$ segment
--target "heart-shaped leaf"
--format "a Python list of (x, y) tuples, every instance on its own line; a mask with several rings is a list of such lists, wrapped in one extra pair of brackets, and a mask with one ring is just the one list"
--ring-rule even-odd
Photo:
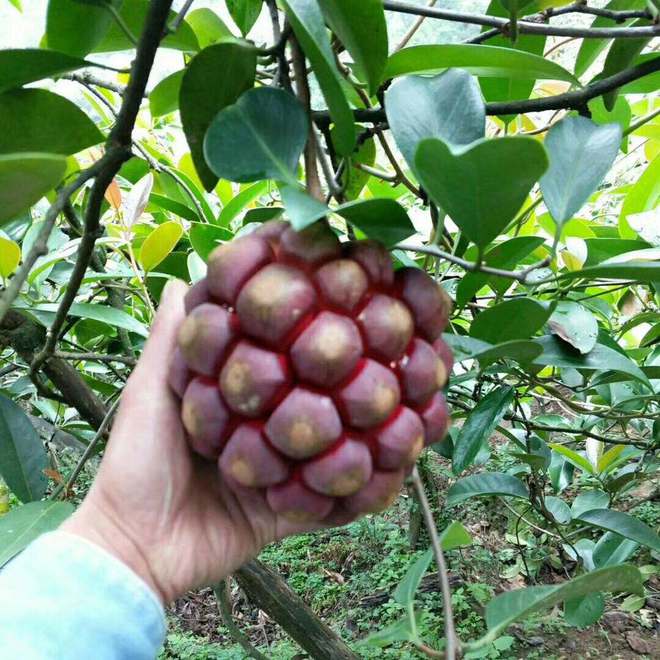
[(547, 168), (547, 157), (543, 146), (533, 138), (523, 137), (507, 137), (496, 139), (483, 139), (469, 147), (454, 151), (439, 139), (425, 139), (418, 146), (415, 161), (420, 181), (433, 200), (446, 211), (468, 238), (479, 246), (484, 247), (500, 234), (522, 206), (531, 188)]
[(573, 217), (597, 188), (611, 167), (618, 152), (622, 134), (620, 125), (616, 123), (603, 125), (599, 125), (584, 117), (576, 116), (566, 118), (551, 128), (545, 141), (545, 145), (549, 155), (549, 168), (541, 179), (540, 183), (545, 202), (554, 220), (560, 225)]
[(385, 101), (388, 122), (398, 147), (411, 168), (415, 170), (415, 152), (420, 141), (426, 138), (438, 138), (451, 145), (467, 145), (485, 136), (485, 106), (477, 83), (471, 74), (459, 69), (452, 69), (433, 77), (409, 76), (395, 81), (386, 92)]
[(239, 182), (247, 182), (270, 178), (296, 185), (295, 171), (307, 138), (308, 120), (303, 107), (290, 93), (272, 87), (261, 87), (244, 93), (235, 104), (220, 111), (211, 124), (204, 140), (204, 152), (207, 163), (217, 177)]
[(182, 79), (179, 95), (179, 105), (183, 127), (190, 149), (195, 168), (207, 191), (212, 191), (218, 180), (205, 161), (203, 151), (204, 137), (211, 123), (218, 113), (229, 105), (234, 104), (241, 95), (253, 86), (256, 68), (256, 51), (250, 44), (239, 42), (225, 42), (210, 46), (195, 56), (186, 69)]

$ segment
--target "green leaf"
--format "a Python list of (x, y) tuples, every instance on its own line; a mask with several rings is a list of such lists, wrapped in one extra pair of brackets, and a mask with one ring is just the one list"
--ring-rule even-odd
[(47, 501), (32, 502), (16, 508), (0, 518), (0, 568), (39, 536), (58, 527), (74, 510), (73, 505), (67, 502)]
[[(46, 23), (46, 39), (48, 48), (60, 51), (73, 56), (83, 56), (93, 51), (108, 31), (113, 21), (112, 14), (105, 7), (81, 3), (74, 0), (49, 0), (48, 5)], [(121, 0), (113, 0), (112, 4), (117, 7), (121, 4)]]
[(551, 309), (549, 305), (529, 298), (519, 298), (509, 300), (485, 309), (476, 315), (470, 329), (470, 334), (475, 337), (491, 343), (501, 342), (518, 339), (527, 339), (537, 332), (544, 324), (550, 315)]
[(555, 586), (535, 586), (503, 593), (496, 597), (487, 604), (485, 614), (488, 632), (483, 638), (474, 644), (475, 647), (496, 638), (511, 624), (538, 611), (548, 609), (563, 601), (572, 600), (596, 592), (622, 592), (643, 593), (643, 587), (639, 570), (635, 566), (623, 565), (594, 571)]
[(165, 196), (151, 193), (146, 209), (149, 212), (158, 211), (164, 209), (174, 214), (191, 222), (197, 222), (201, 220), (194, 208), (191, 208), (180, 202)]
[[(533, 236), (518, 236), (505, 241), (489, 249), (484, 256), (484, 264), (490, 267), (511, 270), (519, 264), (532, 252), (544, 243), (544, 238)], [(477, 272), (468, 272), (460, 280), (456, 294), (456, 306), (462, 307), (483, 287), (488, 284), (492, 287), (502, 282), (507, 289), (510, 285), (510, 280)]]
[(552, 333), (558, 336), (583, 354), (587, 354), (595, 347), (598, 337), (598, 324), (594, 315), (582, 305), (572, 301), (564, 300), (559, 301), (548, 322), (548, 326)]
[(0, 473), (10, 489), (23, 503), (41, 499), (45, 493), (47, 482), (44, 472), (48, 465), (47, 456), (42, 441), (27, 415), (16, 403), (0, 394)]
[(600, 538), (594, 547), (592, 556), (594, 564), (597, 568), (621, 564), (625, 562), (636, 550), (640, 546), (637, 542), (626, 538), (618, 534), (608, 531)]
[(534, 360), (535, 364), (546, 366), (569, 367), (591, 371), (614, 371), (623, 373), (643, 383), (650, 388), (648, 379), (640, 368), (625, 355), (607, 346), (597, 343), (587, 355), (583, 355), (569, 347), (556, 337), (548, 335), (534, 341), (544, 348), (542, 354)]
[[(124, 23), (137, 40), (142, 33), (150, 5), (150, 0), (125, 0), (121, 5), (119, 12)], [(105, 35), (95, 48), (93, 52), (111, 52), (125, 50), (133, 50), (135, 46), (116, 21), (112, 21)], [(197, 51), (199, 46), (193, 30), (184, 19), (180, 24), (176, 32), (168, 34), (161, 42), (161, 47), (189, 51)], [(170, 10), (167, 21), (170, 25), (176, 17), (176, 12)]]
[(660, 552), (660, 536), (644, 523), (629, 515), (623, 512), (606, 509), (595, 509), (581, 513), (577, 518), (587, 524), (607, 530), (655, 550), (656, 552)]
[(426, 552), (414, 561), (407, 570), (406, 574), (393, 593), (394, 600), (405, 607), (407, 607), (414, 601), (416, 592), (418, 588), (422, 578), (426, 572), (433, 558), (433, 550), (429, 548)]
[(491, 363), (498, 359), (510, 358), (522, 363), (529, 363), (542, 353), (542, 348), (534, 341), (510, 341), (495, 345), (470, 337), (446, 334), (442, 337), (450, 346), (455, 353), (458, 361), (466, 359), (478, 359), (483, 366)]
[(307, 138), (308, 120), (303, 108), (295, 97), (283, 90), (269, 87), (261, 87), (244, 93), (235, 104), (218, 113), (209, 128), (204, 143), (204, 152), (207, 163), (217, 176), (231, 181), (246, 182), (272, 178), (297, 186), (295, 172)]
[(151, 271), (167, 257), (174, 248), (183, 234), (183, 229), (178, 221), (170, 221), (157, 226), (145, 239), (140, 250), (139, 257), (140, 264), (146, 272)]
[(0, 225), (30, 207), (60, 182), (66, 171), (67, 163), (63, 156), (41, 153), (19, 153), (21, 154), (0, 155)]
[(588, 474), (595, 474), (595, 470), (590, 461), (581, 454), (565, 446), (553, 443), (550, 443), (549, 446), (561, 455), (572, 464)]
[(201, 50), (221, 40), (233, 38), (234, 36), (231, 31), (215, 12), (207, 8), (199, 8), (187, 14), (186, 21), (191, 27), (196, 37)]
[[(87, 318), (103, 322), (113, 327), (122, 328), (135, 333), (143, 337), (148, 337), (148, 330), (146, 326), (125, 312), (121, 310), (106, 306), (89, 303), (74, 303), (69, 310), (69, 315), (73, 317), (82, 318)], [(59, 306), (55, 303), (40, 303), (27, 306), (26, 311), (31, 312), (38, 312), (55, 313)]]
[(452, 521), (442, 532), (439, 536), (441, 546), (444, 551), (452, 550), (461, 547), (472, 545), (473, 538), (464, 526), (459, 521)]
[(579, 493), (571, 505), (571, 513), (573, 518), (577, 518), (584, 512), (593, 509), (600, 509), (607, 508), (609, 504), (609, 496), (604, 491), (595, 489), (593, 490), (589, 490)]
[(353, 58), (356, 65), (358, 78), (366, 80), (371, 95), (375, 94), (382, 80), (388, 56), (388, 34), (382, 0), (361, 0), (357, 3), (352, 0), (319, 0), (319, 4), (329, 24)]
[(374, 198), (366, 200), (357, 200), (343, 204), (335, 209), (333, 211), (358, 228), (368, 236), (383, 243), (386, 247), (390, 247), (414, 234), (415, 229), (403, 207), (396, 200), (381, 198)]
[(514, 398), (514, 389), (508, 386), (502, 386), (492, 391), (486, 396), (472, 409), (460, 430), (456, 439), (452, 460), (452, 471), (456, 476), (472, 465), (483, 444), (488, 440), (493, 431), (509, 408)]
[(19, 89), (0, 94), (0, 126), (4, 127), (0, 135), (0, 153), (36, 152), (43, 151), (55, 154), (70, 155), (103, 141), (105, 137), (86, 114), (74, 103), (63, 97), (43, 89)]
[(29, 48), (27, 49), (10, 49), (0, 50), (0, 92), (20, 87), (26, 84), (48, 78), (52, 78), (64, 73), (93, 65), (83, 59), (52, 50)]
[(499, 235), (521, 207), (533, 185), (547, 168), (547, 157), (543, 146), (533, 138), (523, 137), (505, 137), (496, 139), (484, 139), (454, 152), (439, 139), (425, 139), (418, 145), (415, 161), (421, 183), (435, 202), (446, 211), (468, 238), (481, 247), (486, 246)]
[(555, 496), (547, 496), (544, 501), (547, 509), (552, 515), (556, 522), (563, 525), (570, 523), (572, 518), (571, 511), (568, 505), (561, 499)]
[(295, 34), (311, 65), (329, 109), (330, 115), (335, 125), (333, 136), (333, 142), (338, 154), (348, 156), (355, 146), (356, 136), (353, 115), (342, 86), (341, 78), (337, 70), (325, 25), (323, 16), (317, 2), (308, 0), (282, 0), (282, 4)]
[(622, 137), (620, 124), (599, 125), (584, 117), (574, 116), (563, 119), (551, 128), (546, 138), (545, 143), (549, 158), (549, 168), (540, 181), (541, 188), (545, 202), (551, 215), (557, 224), (561, 226), (581, 209), (590, 196), (597, 188), (611, 167), (618, 152)]
[[(382, 648), (389, 646), (397, 642), (404, 642), (415, 641), (416, 638), (412, 631), (410, 618), (407, 614), (405, 617), (371, 634), (361, 643), (367, 646)], [(423, 613), (415, 613), (417, 629), (421, 626)]]
[(236, 25), (243, 35), (247, 35), (256, 22), (262, 9), (262, 0), (226, 0), (227, 8)]
[[(256, 69), (256, 50), (250, 44), (234, 42), (224, 42), (206, 48), (193, 58), (183, 74), (179, 97), (179, 104), (184, 132), (190, 148), (195, 168), (207, 191), (212, 191), (218, 180), (204, 158), (204, 138), (210, 126), (219, 122), (219, 112), (235, 103), (243, 93), (253, 87)], [(225, 136), (225, 140), (231, 140), (231, 136)], [(243, 149), (249, 150), (249, 142)], [(233, 130), (232, 126), (227, 126), (227, 130)]]
[(22, 7), (21, 0), (9, 0), (10, 4), (11, 4), (20, 12), (22, 12)]
[[(645, 38), (625, 39), (618, 39), (614, 41), (606, 57), (601, 75), (604, 78), (609, 77), (618, 73), (629, 67), (650, 40), (650, 36)], [(614, 106), (620, 90), (615, 89), (605, 93), (603, 97), (604, 104), (606, 109), (611, 111)], [(631, 27), (649, 25), (652, 23), (645, 19), (637, 19), (631, 23)]]
[(460, 479), (447, 490), (446, 505), (453, 506), (465, 500), (473, 497), (498, 495), (528, 499), (529, 493), (523, 482), (514, 476), (502, 473), (490, 472), (484, 472)]
[(269, 185), (268, 181), (260, 181), (247, 187), (229, 201), (223, 208), (218, 218), (218, 224), (224, 227), (228, 227), (231, 221), (248, 205), (258, 198), (268, 190)]
[(0, 278), (7, 279), (17, 268), (21, 258), (21, 250), (19, 245), (14, 241), (7, 239), (0, 235)]
[(173, 112), (179, 108), (179, 97), (182, 80), (186, 70), (182, 69), (171, 74), (164, 78), (155, 86), (149, 94), (149, 101), (150, 111), (153, 117), (158, 117)]
[(191, 245), (197, 254), (206, 262), (211, 252), (222, 242), (230, 240), (234, 236), (227, 229), (213, 225), (198, 223), (193, 223), (190, 228), (189, 235)]
[(371, 177), (369, 173), (355, 167), (358, 164), (373, 166), (376, 159), (376, 146), (373, 136), (363, 142), (359, 147), (356, 152), (351, 155), (350, 162), (351, 168), (345, 168), (342, 174), (342, 183), (345, 187), (344, 196), (349, 201), (355, 200), (360, 194)]
[(296, 231), (300, 231), (328, 214), (330, 210), (327, 205), (307, 194), (300, 186), (285, 185), (280, 187), (280, 192), (282, 200), (286, 209), (286, 212), (292, 226)]
[(597, 468), (599, 473), (606, 471), (616, 460), (627, 447), (624, 445), (615, 445), (608, 450), (602, 455), (598, 461)]
[[(611, 43), (611, 39), (583, 39), (575, 61), (574, 71), (576, 76), (582, 76), (586, 71), (596, 60), (601, 52)], [(611, 0), (604, 8), (615, 11), (635, 9), (643, 9), (645, 5), (645, 0)], [(619, 24), (608, 18), (599, 16), (591, 23), (591, 27), (596, 28), (631, 25), (632, 19)]]
[(444, 44), (415, 46), (403, 49), (391, 55), (388, 62), (385, 74), (385, 79), (408, 74), (437, 72), (449, 68), (462, 68), (475, 75), (486, 77), (506, 77), (519, 80), (534, 80), (538, 79), (561, 80), (580, 85), (573, 75), (561, 66), (538, 55), (503, 47), (472, 44)]
[(632, 260), (634, 261), (615, 263), (604, 263), (597, 266), (588, 267), (581, 270), (564, 272), (558, 278), (562, 280), (579, 279), (603, 279), (626, 280), (645, 282), (651, 282), (660, 281), (660, 262), (654, 261), (650, 261)]
[(639, 176), (626, 195), (619, 219), (619, 225), (620, 233), (623, 238), (637, 238), (637, 234), (631, 227), (628, 221), (629, 216), (651, 210), (657, 207), (660, 202), (660, 154), (654, 159)]
[(564, 607), (564, 619), (570, 625), (581, 628), (584, 628), (593, 624), (600, 619), (604, 611), (604, 599), (602, 593), (596, 592), (574, 599), (566, 600)]
[(438, 138), (448, 144), (456, 146), (469, 144), (485, 136), (485, 106), (477, 84), (473, 77), (461, 69), (453, 69), (433, 77), (409, 76), (396, 81), (388, 88), (385, 97), (385, 105), (388, 123), (398, 147), (411, 168), (415, 171), (415, 155), (418, 144), (425, 138)]

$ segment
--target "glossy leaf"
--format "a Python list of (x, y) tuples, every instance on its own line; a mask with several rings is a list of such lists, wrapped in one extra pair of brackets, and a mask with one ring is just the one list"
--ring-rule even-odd
[(55, 154), (70, 155), (103, 141), (104, 136), (88, 116), (74, 103), (63, 97), (43, 89), (20, 89), (0, 94), (0, 125), (4, 128), (0, 133), (0, 153), (37, 152), (43, 151)]
[(460, 430), (454, 442), (454, 450), (452, 460), (452, 470), (456, 476), (472, 465), (483, 444), (486, 442), (509, 408), (514, 398), (514, 388), (503, 386), (492, 391), (486, 396), (472, 409)]
[(579, 520), (590, 525), (609, 531), (646, 546), (660, 553), (660, 536), (644, 523), (626, 513), (609, 509), (594, 509), (581, 513), (578, 517)]
[(610, 499), (606, 492), (599, 490), (586, 490), (578, 494), (571, 506), (572, 517), (577, 518), (584, 512), (593, 509), (602, 509), (608, 507)]
[(350, 161), (351, 165), (350, 170), (346, 168), (342, 174), (342, 183), (345, 187), (344, 195), (347, 201), (351, 201), (357, 199), (372, 175), (357, 167), (358, 164), (373, 166), (376, 159), (376, 147), (374, 138), (368, 138), (358, 147), (357, 151), (352, 154)]
[(398, 147), (411, 168), (415, 171), (415, 155), (418, 144), (425, 138), (438, 138), (447, 144), (457, 146), (469, 144), (485, 136), (485, 107), (478, 85), (472, 76), (460, 69), (453, 69), (433, 77), (410, 76), (394, 81), (385, 94), (385, 105), (388, 123)]
[(571, 348), (566, 346), (562, 341), (553, 336), (546, 336), (535, 340), (543, 349), (543, 353), (534, 361), (535, 364), (562, 367), (570, 367), (592, 371), (616, 371), (627, 375), (634, 379), (639, 381), (650, 387), (649, 381), (642, 371), (630, 358), (611, 348), (602, 344), (597, 344), (587, 355), (583, 355)]
[(151, 271), (167, 257), (172, 251), (183, 234), (183, 229), (178, 221), (169, 221), (158, 226), (150, 233), (144, 241), (140, 250), (139, 257), (140, 263), (145, 271)]
[(232, 220), (249, 205), (253, 202), (268, 190), (269, 184), (267, 181), (259, 181), (252, 185), (244, 188), (239, 194), (234, 197), (225, 205), (220, 214), (218, 220), (218, 224), (226, 228)]
[(472, 544), (473, 538), (464, 526), (459, 521), (453, 521), (440, 533), (439, 538), (442, 549), (446, 551), (462, 547), (468, 546)]
[(545, 506), (557, 523), (564, 525), (569, 524), (572, 518), (570, 507), (561, 499), (555, 496), (547, 496), (544, 500)]
[[(425, 139), (418, 145), (415, 161), (421, 183), (435, 202), (446, 211), (470, 240), (483, 248), (502, 232), (521, 207), (532, 187), (547, 168), (547, 158), (543, 146), (533, 138), (521, 137), (506, 137), (497, 139), (484, 139), (454, 152), (439, 139)], [(510, 176), (502, 177), (501, 172), (508, 172)]]
[(226, 5), (230, 15), (243, 35), (247, 35), (255, 24), (261, 12), (262, 6), (262, 0), (226, 0)]
[(90, 63), (81, 58), (72, 56), (66, 53), (58, 51), (32, 48), (24, 49), (10, 49), (0, 50), (0, 92), (20, 87), (26, 84), (48, 78), (89, 66)]
[(447, 492), (446, 506), (453, 506), (467, 499), (474, 497), (499, 495), (526, 499), (530, 496), (527, 488), (521, 480), (511, 475), (493, 472), (483, 472), (457, 480)]
[(256, 68), (256, 50), (251, 45), (244, 43), (225, 42), (207, 47), (194, 57), (186, 69), (181, 82), (179, 104), (184, 132), (189, 145), (196, 170), (207, 191), (211, 191), (216, 185), (218, 178), (206, 162), (203, 151), (205, 135), (219, 112), (235, 103), (244, 92), (253, 86)]
[[(82, 3), (75, 0), (49, 0), (46, 21), (46, 39), (48, 47), (74, 56), (83, 56), (93, 51), (108, 31), (113, 20), (112, 14), (104, 7), (88, 3)], [(121, 5), (121, 0), (111, 0), (116, 9)]]
[(328, 214), (330, 210), (327, 205), (306, 193), (300, 186), (285, 185), (280, 188), (280, 192), (287, 216), (293, 228), (298, 231), (302, 230)]
[(503, 302), (485, 309), (475, 316), (470, 328), (470, 334), (475, 337), (491, 343), (498, 343), (511, 340), (530, 338), (542, 327), (549, 317), (551, 310), (550, 305), (528, 298), (518, 298)]
[(628, 217), (638, 213), (652, 210), (660, 204), (660, 155), (658, 155), (645, 169), (626, 194), (619, 219), (620, 234), (624, 238), (638, 238), (628, 222)]
[(550, 447), (560, 454), (568, 461), (572, 464), (588, 474), (595, 474), (595, 469), (589, 460), (581, 454), (563, 445), (552, 443), (550, 443)]
[(322, 91), (335, 127), (333, 140), (335, 148), (340, 155), (350, 155), (355, 145), (356, 135), (352, 112), (344, 92), (339, 74), (337, 70), (322, 14), (317, 3), (306, 0), (282, 0), (282, 4), (296, 36), (310, 63)]
[(19, 245), (14, 241), (7, 239), (0, 235), (0, 277), (4, 280), (8, 278), (17, 268), (21, 258), (21, 250)]
[(21, 153), (17, 154), (0, 155), (0, 225), (11, 219), (19, 213), (26, 210), (60, 182), (66, 170), (66, 160), (63, 156), (41, 153)]
[(536, 586), (505, 592), (491, 600), (486, 607), (485, 615), (488, 632), (485, 638), (492, 639), (502, 633), (509, 625), (538, 611), (548, 609), (563, 601), (570, 600), (596, 592), (619, 592), (644, 593), (639, 570), (633, 566), (623, 565), (594, 571), (555, 586)]
[(623, 563), (636, 551), (639, 546), (637, 542), (626, 538), (618, 534), (608, 531), (599, 539), (594, 548), (592, 556), (595, 566), (599, 568), (607, 566), (617, 565)]
[(597, 188), (611, 167), (618, 152), (622, 136), (620, 124), (599, 125), (584, 117), (576, 116), (565, 118), (549, 130), (545, 143), (549, 158), (549, 168), (541, 179), (540, 183), (545, 202), (555, 222), (561, 225), (574, 216)]
[(377, 198), (365, 200), (358, 200), (344, 204), (333, 210), (362, 231), (369, 237), (382, 242), (386, 247), (390, 247), (414, 234), (415, 230), (404, 208), (396, 200)]
[(559, 301), (548, 322), (550, 331), (575, 348), (583, 354), (589, 353), (595, 347), (598, 337), (598, 323), (592, 312), (578, 303), (571, 301)]
[(604, 263), (600, 265), (584, 268), (580, 270), (563, 272), (559, 277), (563, 280), (578, 279), (602, 279), (627, 280), (645, 282), (651, 282), (660, 281), (660, 262), (654, 261), (633, 260), (628, 262), (614, 263)]
[(149, 94), (149, 105), (152, 116), (157, 117), (173, 112), (179, 108), (179, 99), (180, 89), (185, 70), (179, 70), (167, 76), (158, 83)]
[(232, 32), (214, 11), (208, 8), (203, 7), (194, 10), (186, 15), (186, 21), (191, 27), (197, 38), (199, 48), (203, 49), (221, 40), (233, 38)]
[(44, 471), (48, 464), (47, 456), (42, 441), (30, 420), (21, 407), (10, 399), (0, 394), (0, 474), (11, 490), (22, 502), (29, 502), (41, 499), (45, 493), (47, 481)]
[(0, 518), (0, 568), (40, 535), (57, 528), (74, 510), (73, 505), (67, 502), (53, 501), (43, 501), (41, 502), (32, 502), (16, 508)]
[(222, 242), (231, 240), (232, 234), (227, 229), (213, 225), (198, 223), (192, 223), (190, 229), (189, 234), (190, 242), (193, 248), (202, 260), (206, 262), (211, 252)]
[(319, 0), (319, 4), (329, 24), (353, 58), (357, 68), (358, 77), (366, 80), (371, 95), (375, 94), (382, 80), (388, 56), (388, 36), (382, 0), (361, 0), (357, 3), (352, 0)]
[(509, 341), (494, 345), (475, 338), (463, 336), (445, 334), (443, 337), (453, 350), (458, 361), (466, 359), (478, 359), (483, 366), (490, 364), (496, 360), (508, 358), (523, 363), (528, 363), (532, 361), (542, 353), (542, 348), (534, 341)]
[(535, 80), (539, 79), (560, 80), (578, 84), (573, 75), (565, 69), (554, 62), (534, 54), (502, 47), (474, 44), (445, 44), (441, 45), (426, 45), (409, 47), (395, 53), (389, 58), (385, 74), (385, 79), (408, 74), (437, 72), (449, 68), (462, 68), (475, 75), (486, 77), (507, 77), (519, 80)]
[(233, 181), (247, 182), (270, 178), (297, 185), (295, 172), (307, 138), (308, 120), (303, 108), (295, 97), (280, 89), (262, 87), (245, 92), (235, 104), (218, 113), (209, 128), (204, 143), (204, 153), (207, 163), (216, 176)]

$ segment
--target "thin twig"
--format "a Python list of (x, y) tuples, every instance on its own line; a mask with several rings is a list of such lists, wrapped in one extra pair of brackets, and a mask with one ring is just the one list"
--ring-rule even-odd
[(179, 12), (170, 25), (165, 27), (163, 38), (169, 34), (175, 33), (183, 22), (187, 13), (195, 0), (187, 0)]
[[(552, 36), (588, 38), (629, 38), (652, 37), (660, 35), (660, 26), (655, 25), (638, 27), (617, 27), (587, 28), (568, 26), (559, 26), (519, 20), (517, 24), (519, 33)], [(501, 31), (507, 29), (509, 25), (509, 19), (500, 17), (452, 11), (433, 7), (428, 7), (390, 0), (384, 0), (383, 5), (386, 10), (461, 23), (481, 25), (496, 28)]]
[(100, 78), (88, 72), (82, 72), (80, 73), (70, 73), (61, 75), (60, 78), (76, 82), (85, 85), (92, 85), (112, 91), (123, 96), (126, 90), (126, 86)]
[(447, 660), (455, 660), (460, 655), (460, 643), (456, 634), (451, 599), (451, 591), (446, 563), (427, 496), (416, 465), (412, 471), (411, 478), (414, 490), (419, 501), (427, 530), (429, 534), (438, 570), (438, 574), (443, 598), (444, 625), (445, 632), (445, 656)]
[(256, 649), (252, 644), (249, 639), (240, 629), (234, 620), (231, 599), (229, 577), (216, 584), (213, 588), (218, 604), (218, 607), (224, 624), (229, 632), (232, 639), (239, 644), (248, 655), (256, 660), (268, 660), (268, 658)]
[(119, 355), (108, 355), (99, 353), (87, 352), (65, 352), (55, 351), (54, 356), (62, 359), (74, 361), (96, 361), (109, 363), (114, 362), (118, 362), (130, 366), (135, 366), (137, 360), (131, 357)]
[[(494, 102), (486, 103), (486, 114), (490, 116), (567, 109), (582, 109), (589, 101), (660, 70), (660, 56), (597, 81), (580, 89), (542, 98), (530, 99), (508, 102)], [(380, 124), (388, 121), (383, 107), (353, 110), (355, 122)], [(313, 113), (313, 120), (321, 127), (329, 124), (331, 120), (328, 111), (317, 111)]]
[[(409, 42), (419, 29), (427, 17), (423, 15), (417, 17), (417, 18), (409, 30), (404, 36), (396, 47), (395, 46), (394, 52), (398, 51), (404, 48)], [(437, 0), (429, 0), (427, 4), (428, 7), (432, 7), (436, 4)]]
[(658, 108), (653, 111), (642, 117), (638, 120), (630, 125), (624, 130), (622, 134), (624, 137), (632, 133), (647, 123), (651, 121), (660, 114), (660, 108)]

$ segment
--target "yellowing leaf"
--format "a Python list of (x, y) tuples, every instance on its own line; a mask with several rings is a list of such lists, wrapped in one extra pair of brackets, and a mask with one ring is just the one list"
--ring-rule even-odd
[(16, 269), (20, 261), (21, 253), (19, 245), (15, 242), (0, 236), (0, 277), (4, 279), (8, 278)]
[(114, 209), (117, 210), (121, 207), (122, 202), (122, 198), (121, 191), (117, 183), (116, 179), (114, 179), (107, 188), (105, 192), (105, 198)]
[(145, 271), (150, 271), (169, 255), (183, 234), (183, 230), (180, 224), (174, 220), (160, 225), (150, 233), (145, 240), (141, 248), (139, 260), (142, 266)]

